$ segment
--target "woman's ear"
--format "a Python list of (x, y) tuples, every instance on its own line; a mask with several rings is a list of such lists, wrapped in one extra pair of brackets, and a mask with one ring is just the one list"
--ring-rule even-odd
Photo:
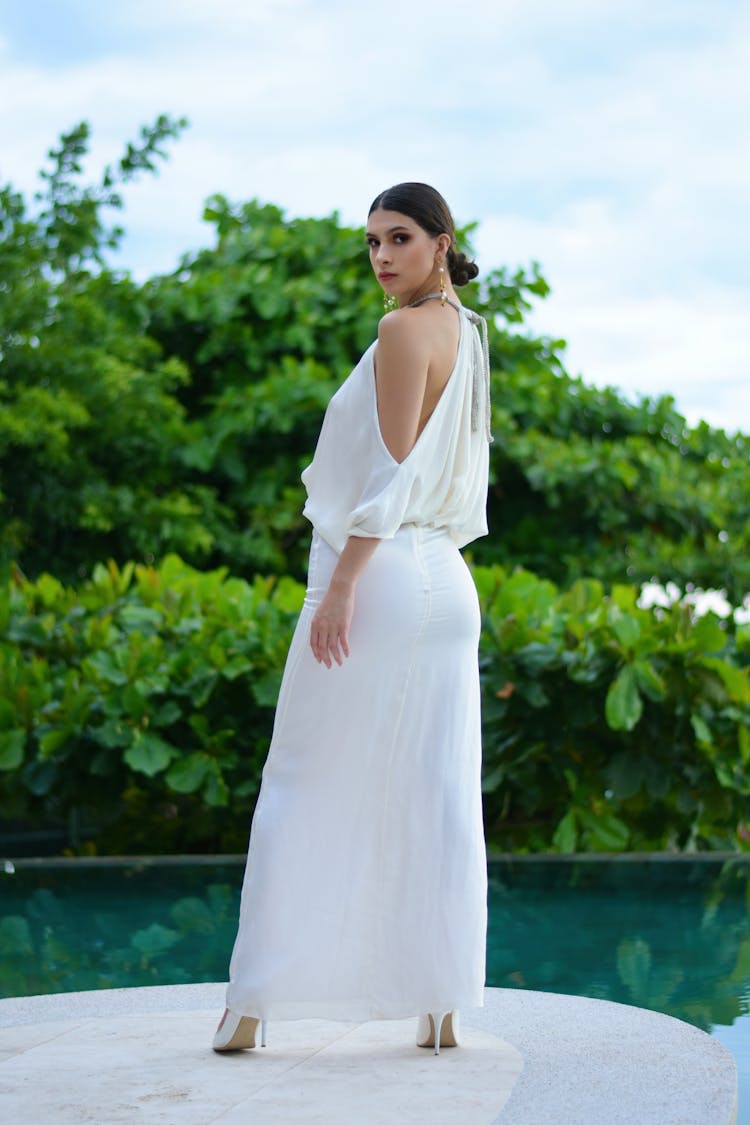
[(451, 237), (446, 233), (442, 233), (437, 238), (437, 248), (442, 256), (446, 256), (451, 244)]

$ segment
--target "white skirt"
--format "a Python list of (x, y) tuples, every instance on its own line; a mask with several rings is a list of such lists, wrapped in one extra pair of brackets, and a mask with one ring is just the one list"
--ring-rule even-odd
[(478, 665), (479, 607), (471, 573), (447, 532), (405, 524), (393, 539), (381, 541), (358, 582), (348, 660), (329, 669), (315, 661), (309, 645), (310, 622), (337, 562), (337, 554), (314, 532), (307, 594), (287, 659), (270, 747), (252, 825), (237, 935), (230, 967), (227, 1006), (238, 1013), (269, 1019), (323, 1018), (355, 1021), (408, 1017), (422, 1012), (482, 1006), (485, 971), (487, 875), (481, 804), (481, 739)]

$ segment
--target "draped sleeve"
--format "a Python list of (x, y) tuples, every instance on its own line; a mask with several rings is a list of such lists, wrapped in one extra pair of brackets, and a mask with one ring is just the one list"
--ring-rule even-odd
[(436, 407), (407, 457), (400, 463), (393, 458), (383, 441), (378, 418), (373, 344), (329, 403), (312, 463), (301, 474), (308, 495), (304, 513), (322, 537), (339, 553), (350, 536), (385, 539), (393, 537), (401, 525), (408, 523), (447, 528), (459, 547), (487, 533), (486, 506), (489, 454), (484, 379), (478, 385), (477, 370), (484, 367), (484, 352), (477, 328), (462, 309), (457, 361)]

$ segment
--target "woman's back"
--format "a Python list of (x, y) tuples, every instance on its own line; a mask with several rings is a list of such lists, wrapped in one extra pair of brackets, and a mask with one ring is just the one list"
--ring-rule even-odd
[[(416, 429), (415, 440), (419, 437), (437, 404), (455, 367), (460, 337), (460, 326), (458, 317), (451, 312), (446, 316), (447, 305), (442, 305), (437, 301), (428, 301), (416, 307), (407, 307), (391, 312), (384, 317), (379, 329), (379, 340), (386, 326), (398, 320), (402, 335), (415, 338), (418, 352), (422, 354), (426, 362), (425, 382), (419, 381), (417, 391), (421, 399)], [(374, 359), (378, 392), (378, 413), (381, 429), (386, 445), (397, 460), (401, 461), (388, 439), (388, 421), (382, 400), (378, 375), (378, 348), (376, 348)], [(406, 378), (418, 377), (418, 372), (406, 371)]]
[[(371, 346), (329, 403), (313, 460), (301, 476), (309, 496), (303, 513), (334, 550), (341, 551), (349, 535), (390, 539), (403, 523), (446, 528), (459, 547), (486, 533), (486, 496), (489, 453), (485, 355), (477, 324), (480, 317), (459, 305), (450, 307), (434, 300), (434, 314), (423, 308), (398, 310), (415, 319), (399, 325), (402, 335), (417, 327), (424, 349), (432, 346), (426, 338), (436, 313), (449, 326), (435, 344), (432, 383), (425, 377), (420, 400), (420, 428), (415, 424), (412, 444), (401, 460), (396, 459), (381, 428), (376, 362), (383, 339)], [(445, 371), (454, 331), (458, 336), (451, 370)], [(395, 389), (389, 388), (392, 406)]]

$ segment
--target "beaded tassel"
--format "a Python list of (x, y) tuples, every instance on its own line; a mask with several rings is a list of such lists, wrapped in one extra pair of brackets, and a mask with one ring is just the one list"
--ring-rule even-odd
[(459, 312), (465, 312), (472, 324), (479, 329), (478, 338), (474, 340), (473, 355), (471, 420), (471, 429), (476, 432), (479, 428), (480, 403), (483, 399), (485, 419), (485, 435), (488, 443), (493, 443), (494, 439), (491, 432), (490, 363), (488, 333), (486, 320), (474, 311), (458, 304), (441, 292), (428, 294), (408, 303), (407, 307), (416, 307), (428, 300), (440, 298), (442, 304), (448, 303)]
[(473, 324), (479, 327), (481, 343), (479, 355), (475, 353), (474, 360), (471, 423), (474, 432), (479, 428), (479, 407), (480, 399), (484, 398), (485, 424), (485, 433), (488, 443), (492, 443), (494, 439), (491, 432), (490, 364), (488, 333), (486, 320), (472, 310), (466, 309), (468, 315)]

